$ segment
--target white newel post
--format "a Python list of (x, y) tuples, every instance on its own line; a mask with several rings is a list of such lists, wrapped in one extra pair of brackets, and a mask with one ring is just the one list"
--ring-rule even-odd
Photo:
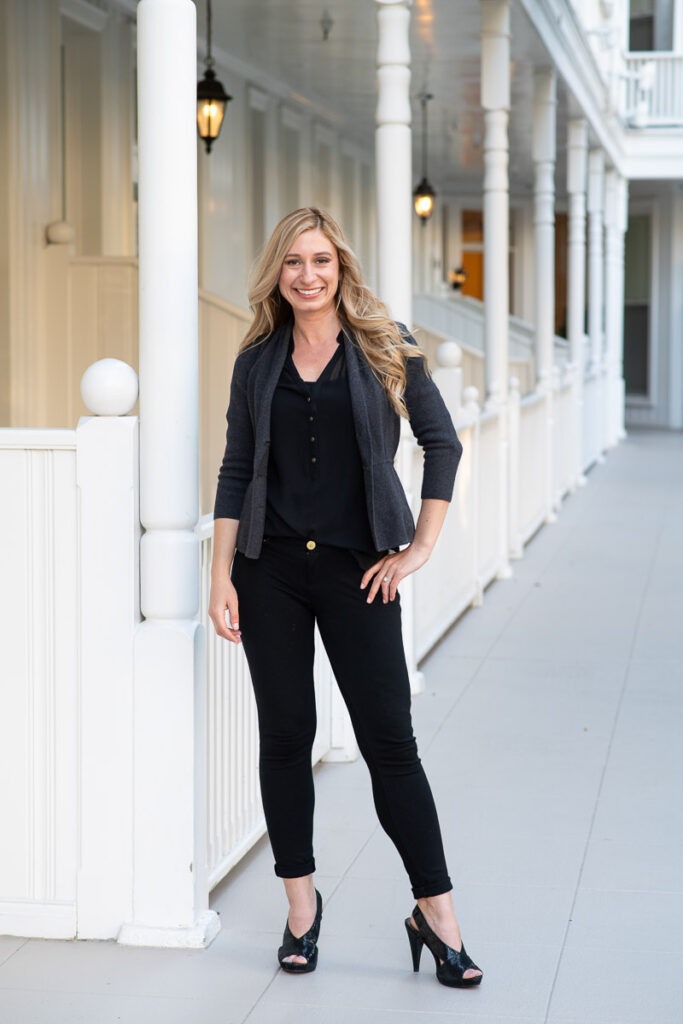
[(485, 408), (499, 412), (500, 430), (499, 461), (500, 483), (500, 577), (504, 578), (510, 575), (508, 540), (511, 531), (508, 519), (509, 503), (509, 474), (507, 410), (509, 346), (509, 182), (508, 167), (509, 157), (508, 126), (510, 102), (510, 16), (508, 0), (481, 0), (482, 22), (481, 101), (484, 112), (484, 170), (483, 193), (484, 231), (484, 338), (486, 393)]
[(569, 121), (567, 141), (567, 190), (569, 198), (568, 227), (567, 308), (567, 333), (570, 349), (573, 372), (572, 413), (572, 468), (571, 487), (584, 484), (586, 480), (583, 470), (583, 386), (585, 371), (585, 284), (586, 262), (586, 195), (588, 134), (586, 121), (580, 118)]
[(198, 333), (196, 134), (196, 12), (192, 0), (141, 0), (138, 9), (140, 394), (140, 510), (145, 533), (140, 544), (141, 610), (144, 619), (137, 631), (134, 652), (135, 666), (134, 885), (132, 918), (120, 929), (119, 942), (141, 945), (201, 947), (210, 942), (220, 928), (217, 915), (208, 909), (206, 838), (205, 646), (203, 628), (196, 618), (200, 600), (200, 557), (195, 526), (198, 520)]
[(589, 220), (589, 282), (588, 317), (591, 358), (591, 374), (594, 378), (594, 387), (596, 394), (596, 426), (597, 436), (592, 439), (591, 449), (597, 452), (598, 461), (602, 459), (604, 444), (603, 414), (604, 392), (602, 385), (603, 379), (603, 348), (604, 330), (603, 326), (604, 290), (603, 221), (604, 199), (604, 153), (600, 148), (589, 152), (588, 208)]
[(537, 389), (544, 397), (545, 408), (543, 454), (544, 499), (546, 522), (555, 522), (553, 484), (553, 393), (552, 380), (555, 312), (554, 205), (555, 192), (554, 183), (556, 145), (556, 75), (554, 69), (538, 69), (534, 76), (533, 130), (532, 151), (534, 166), (535, 339)]
[(605, 440), (608, 447), (615, 446), (624, 435), (623, 422), (624, 389), (623, 370), (623, 312), (624, 290), (624, 239), (627, 215), (627, 182), (615, 169), (610, 168), (605, 175), (605, 325), (606, 349), (606, 382), (607, 392), (605, 398), (607, 419)]
[[(378, 260), (378, 293), (396, 320), (412, 327), (412, 174), (409, 29), (411, 0), (376, 0), (378, 21), (376, 130), (375, 134)], [(404, 642), (413, 694), (425, 688), (423, 674), (417, 670), (414, 633), (415, 625), (413, 579), (407, 578), (401, 587), (404, 630)], [(402, 480), (408, 479), (406, 461), (412, 434), (407, 423), (402, 421), (398, 465)]]
[(79, 499), (80, 589), (80, 852), (77, 892), (78, 939), (116, 939), (121, 923), (131, 918), (133, 902), (132, 848), (133, 844), (133, 767), (134, 678), (133, 643), (139, 620), (139, 446), (138, 417), (127, 415), (137, 402), (138, 387), (136, 371), (118, 359), (102, 359), (86, 369), (80, 388), (86, 406), (94, 415), (80, 417), (76, 432), (76, 459)]

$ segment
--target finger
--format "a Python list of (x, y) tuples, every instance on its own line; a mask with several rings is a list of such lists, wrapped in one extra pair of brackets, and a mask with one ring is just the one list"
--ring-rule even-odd
[(379, 572), (378, 572), (373, 581), (367, 599), (367, 603), (371, 603), (374, 599), (379, 589), (381, 581), (381, 576)]
[(369, 578), (374, 576), (370, 590), (368, 594), (367, 603), (371, 603), (376, 595), (381, 583), (381, 577), (385, 574), (383, 571), (383, 560), (369, 569), (366, 574)]
[(368, 600), (369, 601), (374, 598), (381, 586), (383, 598), (383, 602), (386, 604), (387, 584), (383, 577), (390, 575), (387, 567), (386, 565), (378, 571), (369, 595)]
[(360, 586), (361, 590), (365, 588), (375, 572), (377, 572), (378, 568), (382, 566), (382, 561), (379, 561), (366, 570), (362, 577)]
[(398, 590), (398, 586), (403, 576), (403, 575), (397, 571), (392, 580), (389, 590), (389, 596), (392, 602), (395, 598)]
[(387, 603), (391, 596), (391, 589), (393, 582), (394, 574), (395, 570), (391, 569), (384, 572), (381, 583), (383, 596), (383, 603)]
[(229, 600), (227, 608), (230, 623), (228, 628), (232, 631), (239, 633), (239, 623), (238, 600), (237, 598)]
[(227, 624), (225, 617), (225, 608), (218, 610), (213, 609), (209, 611), (209, 616), (214, 626), (216, 634), (222, 638), (238, 643), (241, 638), (241, 632), (230, 628)]

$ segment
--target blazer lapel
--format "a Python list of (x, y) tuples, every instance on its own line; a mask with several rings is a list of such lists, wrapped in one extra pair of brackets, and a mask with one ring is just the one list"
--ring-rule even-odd
[(356, 436), (363, 465), (367, 467), (372, 463), (372, 439), (370, 427), (369, 403), (372, 393), (372, 384), (376, 383), (373, 375), (361, 350), (344, 329), (343, 334), (349, 388)]
[(267, 342), (263, 343), (263, 350), (253, 367), (249, 376), (250, 397), (255, 425), (255, 443), (258, 447), (270, 439), (270, 417), (273, 394), (285, 362), (288, 346), (291, 323), (287, 323), (275, 331)]

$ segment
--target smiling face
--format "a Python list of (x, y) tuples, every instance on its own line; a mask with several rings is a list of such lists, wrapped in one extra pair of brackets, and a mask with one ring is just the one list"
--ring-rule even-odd
[(311, 313), (324, 314), (334, 311), (336, 294), (339, 281), (339, 259), (335, 248), (325, 234), (319, 229), (311, 229), (303, 232), (296, 237), (284, 259), (278, 284), (281, 295), (290, 303), (295, 315)]

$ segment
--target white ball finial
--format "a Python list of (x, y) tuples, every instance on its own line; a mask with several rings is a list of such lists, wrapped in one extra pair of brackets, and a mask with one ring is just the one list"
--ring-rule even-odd
[(462, 360), (462, 351), (458, 343), (452, 340), (448, 340), (440, 343), (436, 351), (436, 360), (439, 366), (453, 368), (459, 366)]
[(81, 377), (81, 395), (88, 410), (96, 415), (107, 416), (119, 416), (128, 414), (135, 405), (138, 397), (138, 376), (134, 369), (128, 364), (121, 360), (113, 358), (104, 358), (90, 365)]
[(463, 396), (464, 406), (469, 409), (478, 410), (479, 391), (476, 386), (471, 385), (464, 389)]

